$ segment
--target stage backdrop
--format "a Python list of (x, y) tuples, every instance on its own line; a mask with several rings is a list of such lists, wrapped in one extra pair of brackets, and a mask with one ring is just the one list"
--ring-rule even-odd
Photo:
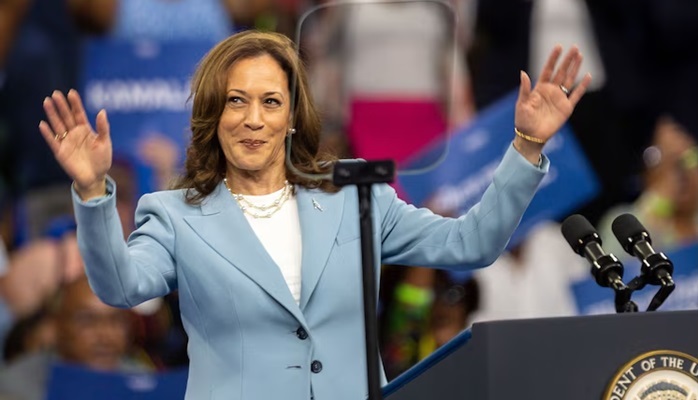
[[(443, 154), (443, 145), (448, 145), (448, 150), (444, 159), (434, 168), (425, 173), (399, 176), (399, 183), (409, 200), (416, 205), (427, 206), (438, 212), (463, 213), (479, 201), (487, 186), (491, 183), (494, 172), (504, 153), (514, 138), (513, 124), (516, 97), (518, 93), (512, 93), (479, 114), (475, 121), (462, 129), (455, 132), (448, 138), (448, 143), (438, 142), (430, 149), (426, 149), (411, 161), (416, 168)], [(599, 188), (596, 177), (569, 127), (565, 126), (544, 146), (544, 152), (552, 162), (549, 171), (510, 242), (510, 247), (518, 243), (535, 224), (542, 221), (562, 218), (595, 196)]]

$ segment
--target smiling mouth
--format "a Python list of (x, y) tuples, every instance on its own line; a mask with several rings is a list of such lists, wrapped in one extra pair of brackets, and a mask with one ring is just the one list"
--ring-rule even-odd
[(248, 147), (256, 148), (266, 143), (266, 141), (260, 140), (245, 139), (245, 140), (240, 141), (240, 143)]

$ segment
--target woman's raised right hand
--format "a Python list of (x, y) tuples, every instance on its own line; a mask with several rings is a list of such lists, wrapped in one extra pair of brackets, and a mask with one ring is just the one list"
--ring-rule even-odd
[(71, 89), (66, 98), (61, 91), (54, 91), (51, 97), (45, 99), (43, 105), (48, 121), (40, 121), (39, 128), (44, 138), (52, 150), (56, 159), (63, 169), (74, 181), (74, 188), (83, 200), (101, 196), (105, 194), (106, 176), (112, 164), (112, 145), (106, 111), (101, 109), (96, 118), (96, 133), (89, 122), (81, 99), (77, 91)]

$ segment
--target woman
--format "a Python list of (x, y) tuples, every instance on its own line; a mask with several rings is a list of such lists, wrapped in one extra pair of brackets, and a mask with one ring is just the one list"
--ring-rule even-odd
[[(49, 120), (40, 124), (40, 130), (61, 165), (74, 180), (73, 191), (80, 244), (91, 285), (105, 303), (126, 308), (178, 289), (183, 320), (189, 337), (190, 371), (186, 399), (360, 399), (366, 395), (357, 196), (353, 187), (334, 189), (329, 183), (303, 179), (285, 165), (285, 138), (294, 134), (290, 160), (300, 172), (323, 172), (324, 159), (317, 155), (320, 122), (308, 94), (306, 77), (291, 41), (281, 35), (248, 31), (223, 40), (204, 57), (193, 79), (192, 141), (188, 150), (185, 173), (179, 189), (142, 196), (136, 214), (137, 230), (124, 242), (114, 203), (115, 184), (107, 175), (112, 160), (106, 111), (98, 113), (95, 133), (87, 120), (79, 95), (71, 90), (66, 98), (57, 91), (43, 103)], [(460, 219), (448, 219), (403, 203), (388, 185), (376, 186), (373, 191), (375, 244), (381, 262), (390, 264), (483, 267), (499, 256), (549, 165), (541, 153), (542, 146), (566, 120), (591, 79), (586, 76), (568, 96), (561, 90), (573, 86), (582, 57), (576, 49), (569, 51), (557, 71), (553, 71), (562, 49), (554, 49), (541, 79), (532, 91), (529, 77), (523, 73), (515, 124), (519, 131), (480, 204)], [(299, 88), (293, 98), (289, 89), (294, 77)]]

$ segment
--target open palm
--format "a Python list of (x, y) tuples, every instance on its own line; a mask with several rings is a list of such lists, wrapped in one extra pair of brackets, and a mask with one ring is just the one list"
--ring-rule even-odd
[(534, 88), (531, 90), (531, 80), (525, 72), (521, 71), (521, 84), (515, 112), (515, 126), (522, 132), (530, 136), (546, 141), (556, 133), (569, 117), (591, 81), (591, 76), (587, 73), (575, 87), (577, 77), (583, 58), (577, 47), (572, 47), (565, 56), (561, 64), (556, 68), (557, 61), (562, 52), (562, 46), (556, 46), (552, 51)]
[(51, 97), (46, 98), (43, 105), (49, 122), (41, 121), (39, 128), (46, 141), (52, 150), (57, 161), (65, 171), (74, 181), (77, 189), (87, 189), (103, 183), (107, 173), (112, 163), (112, 148), (106, 111), (102, 110), (98, 113), (96, 121), (97, 132), (93, 130), (87, 118), (82, 101), (77, 91), (71, 90), (66, 98), (60, 91), (54, 91)]

